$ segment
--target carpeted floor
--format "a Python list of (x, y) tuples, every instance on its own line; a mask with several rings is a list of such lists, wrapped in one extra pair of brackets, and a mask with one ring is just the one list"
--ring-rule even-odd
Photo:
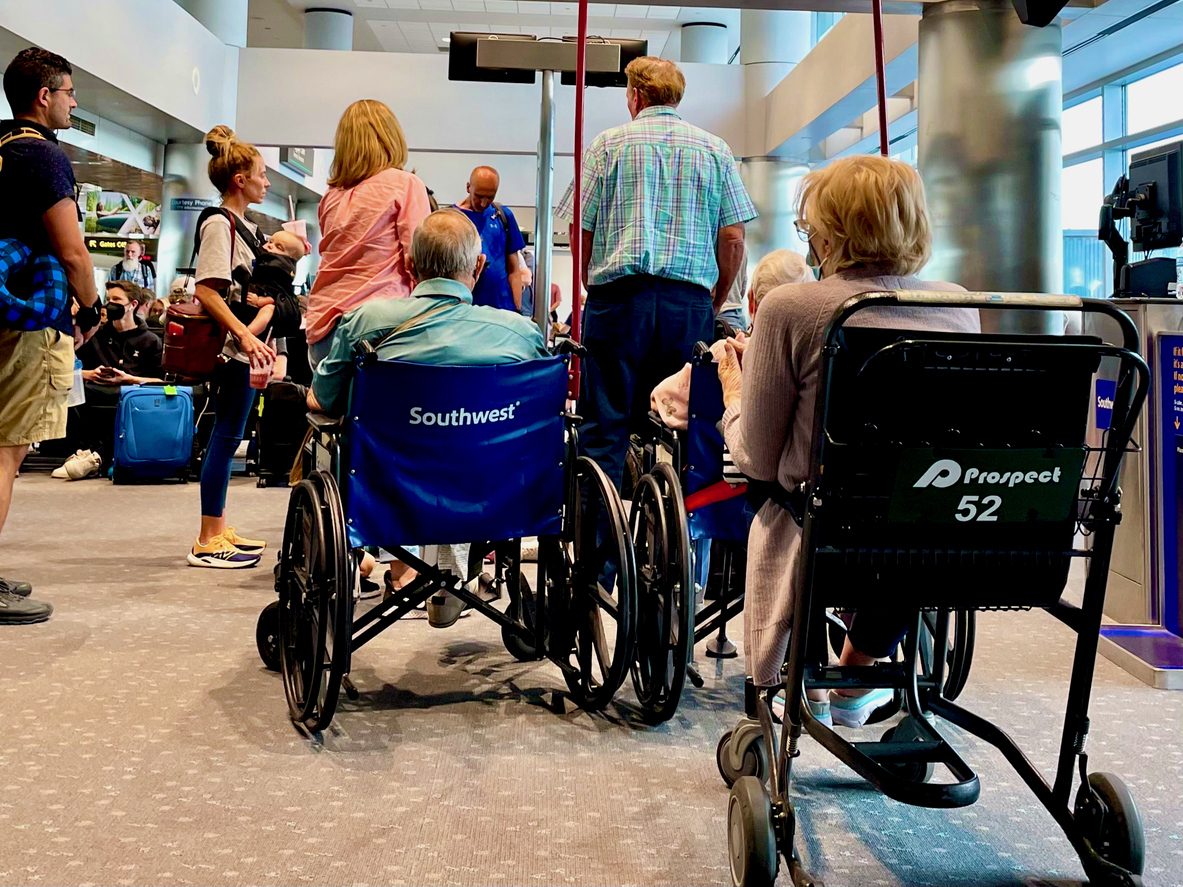
[[(256, 570), (222, 572), (189, 568), (183, 559), (196, 528), (197, 486), (115, 487), (101, 479), (72, 483), (31, 474), (18, 479), (13, 509), (0, 543), (0, 574), (32, 581), (58, 611), (45, 626), (0, 628), (0, 884), (219, 884), (676, 885), (729, 883), (724, 822), (728, 794), (715, 769), (714, 744), (737, 717), (743, 660), (708, 666), (704, 690), (687, 689), (679, 715), (658, 730), (638, 720), (630, 687), (606, 713), (591, 716), (573, 707), (554, 665), (517, 663), (504, 651), (494, 625), (474, 615), (441, 632), (419, 620), (403, 622), (357, 654), (353, 675), (362, 699), (345, 707), (321, 742), (310, 741), (290, 727), (279, 677), (261, 667), (253, 641), (257, 612), (271, 600), (271, 556)], [(916, 810), (882, 798), (807, 739), (795, 791), (808, 861), (830, 886), (1076, 884), (1084, 877), (1066, 839), (996, 752), (963, 738), (958, 747), (983, 778), (980, 802), (959, 812)], [(1148, 840), (1147, 885), (1183, 885), (1183, 695), (1152, 691), (1107, 662), (1100, 660), (1094, 690), (1090, 766), (1126, 775), (1141, 806)], [(1070, 634), (1044, 614), (989, 614), (980, 621), (978, 657), (963, 701), (1017, 734), (1029, 754), (1050, 770), (1058, 740), (1070, 661)], [(280, 542), (287, 492), (235, 479), (229, 512), (242, 532)]]

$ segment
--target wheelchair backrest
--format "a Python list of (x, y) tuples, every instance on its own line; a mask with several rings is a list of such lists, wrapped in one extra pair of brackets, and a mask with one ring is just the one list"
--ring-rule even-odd
[[(709, 353), (692, 360), (686, 451), (686, 493), (694, 493), (723, 479), (723, 459), (724, 441), (718, 426), (724, 411), (721, 386), (716, 365)], [(747, 540), (749, 520), (744, 496), (740, 496), (698, 508), (688, 514), (688, 528), (691, 539), (707, 538), (723, 540), (742, 541)]]
[(396, 361), (363, 361), (356, 372), (343, 434), (340, 480), (351, 545), (454, 544), (560, 533), (564, 497), (567, 364), (561, 356), (503, 365), (474, 367), (432, 366)]
[(831, 330), (819, 395), (812, 472), (820, 502), (812, 547), (819, 555), (816, 582), (847, 590), (848, 605), (886, 595), (922, 606), (1042, 606), (1056, 601), (1065, 583), (1081, 506), (1081, 488), (1098, 479), (1084, 477), (1088, 464), (1096, 471), (1099, 459), (1088, 460), (1084, 442), (1089, 414), (1091, 381), (1102, 356), (1118, 351), (1095, 338), (988, 334), (964, 334), (861, 328), (840, 323)]

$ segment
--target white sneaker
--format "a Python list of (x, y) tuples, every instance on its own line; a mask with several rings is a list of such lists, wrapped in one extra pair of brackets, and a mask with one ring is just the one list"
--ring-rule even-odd
[(531, 562), (538, 562), (539, 543), (537, 537), (524, 537), (521, 542), (521, 555), (520, 559), (522, 563)]
[(84, 456), (72, 458), (64, 467), (69, 480), (78, 480), (99, 473), (103, 461), (98, 453), (88, 452)]
[(60, 466), (52, 471), (51, 476), (54, 478), (65, 479), (69, 477), (68, 470), (68, 466), (72, 463), (77, 461), (83, 457), (91, 454), (91, 450), (83, 450), (79, 449)]

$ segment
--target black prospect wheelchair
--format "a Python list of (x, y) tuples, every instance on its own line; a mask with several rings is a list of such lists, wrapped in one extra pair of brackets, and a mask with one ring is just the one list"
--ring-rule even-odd
[[(750, 887), (773, 884), (783, 854), (794, 885), (817, 885), (794, 850), (797, 822), (788, 790), (803, 730), (882, 793), (902, 803), (933, 808), (963, 807), (978, 800), (979, 779), (935, 726), (941, 718), (995, 746), (1065, 832), (1092, 883), (1140, 886), (1145, 852), (1138, 807), (1120, 777), (1087, 769), (1088, 708), (1115, 528), (1120, 519), (1119, 468), (1148, 389), (1149, 369), (1137, 352), (1138, 334), (1130, 318), (1108, 302), (1073, 297), (920, 292), (859, 295), (840, 307), (826, 329), (808, 480), (777, 498), (803, 530), (784, 685), (751, 693), (745, 717), (726, 744), (749, 743), (728, 803), (728, 846), (733, 883)], [(1054, 780), (1050, 785), (1004, 730), (951, 700), (944, 656), (921, 665), (920, 639), (925, 611), (931, 611), (936, 650), (947, 645), (951, 622), (960, 611), (1044, 608), (1078, 635)], [(1089, 337), (899, 331), (851, 325), (861, 310), (893, 306), (963, 308), (999, 311), (1076, 311), (1108, 315), (1120, 341)], [(829, 667), (825, 655), (826, 607), (882, 609), (886, 602), (915, 624), (904, 642), (903, 660), (866, 667)], [(804, 703), (806, 690), (890, 687), (902, 693), (907, 714), (877, 742), (851, 742), (815, 718)], [(1099, 447), (1085, 446), (1093, 377), (1103, 362), (1118, 378), (1111, 425)], [(1079, 607), (1061, 598), (1074, 559), (1088, 562), (1083, 601)], [(768, 786), (757, 775), (754, 732), (767, 750)], [(786, 697), (783, 724), (775, 728), (771, 702), (778, 691)], [(930, 783), (938, 764), (950, 771), (953, 782)]]
[[(292, 490), (276, 582), (279, 600), (260, 616), (260, 651), (265, 661), (279, 659), (291, 719), (310, 733), (325, 729), (333, 718), (342, 688), (356, 696), (348, 680), (353, 652), (437, 593), (446, 591), (500, 625), (507, 650), (520, 661), (550, 658), (559, 668), (576, 703), (589, 710), (604, 707), (628, 675), (635, 613), (635, 569), (624, 509), (617, 490), (593, 461), (576, 455), (576, 417), (566, 413), (567, 364), (561, 355), (506, 365), (473, 367), (429, 366), (378, 360), (372, 349), (358, 356), (348, 412), (340, 421), (313, 413), (312, 469)], [(469, 579), (427, 562), (408, 547), (471, 542), (471, 562), (496, 551), (494, 586), (507, 592), (508, 606), (502, 611), (465, 586)], [(419, 573), (409, 585), (355, 619), (359, 588), (357, 565), (362, 546), (381, 546)], [(537, 586), (532, 592), (520, 569), (520, 538), (539, 537)]]

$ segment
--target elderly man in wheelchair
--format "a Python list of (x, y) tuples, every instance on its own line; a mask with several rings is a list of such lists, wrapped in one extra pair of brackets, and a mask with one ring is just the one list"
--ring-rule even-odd
[[(355, 699), (357, 691), (348, 680), (352, 652), (425, 602), (433, 626), (447, 627), (468, 607), (499, 623), (508, 652), (521, 661), (548, 658), (557, 663), (577, 704), (593, 709), (607, 704), (624, 679), (631, 648), (634, 570), (620, 495), (592, 461), (575, 455), (577, 418), (566, 413), (567, 357), (548, 354), (540, 330), (519, 314), (473, 305), (471, 290), (483, 267), (478, 231), (464, 215), (444, 209), (429, 216), (414, 233), (410, 256), (417, 285), (409, 299), (380, 300), (358, 307), (340, 321), (308, 395), (312, 432), (304, 479), (292, 489), (276, 584), (279, 599), (260, 616), (259, 647), (265, 662), (282, 672), (291, 719), (310, 733), (325, 729), (334, 716), (341, 689)], [(381, 547), (418, 572), (415, 579), (354, 619), (359, 592), (358, 567), (363, 547)], [(534, 590), (520, 570), (521, 537), (539, 536), (538, 574)], [(488, 554), (496, 554), (491, 590), (473, 574)], [(604, 563), (619, 565), (610, 582), (601, 578)], [(503, 610), (492, 605), (504, 591), (509, 603)]]

